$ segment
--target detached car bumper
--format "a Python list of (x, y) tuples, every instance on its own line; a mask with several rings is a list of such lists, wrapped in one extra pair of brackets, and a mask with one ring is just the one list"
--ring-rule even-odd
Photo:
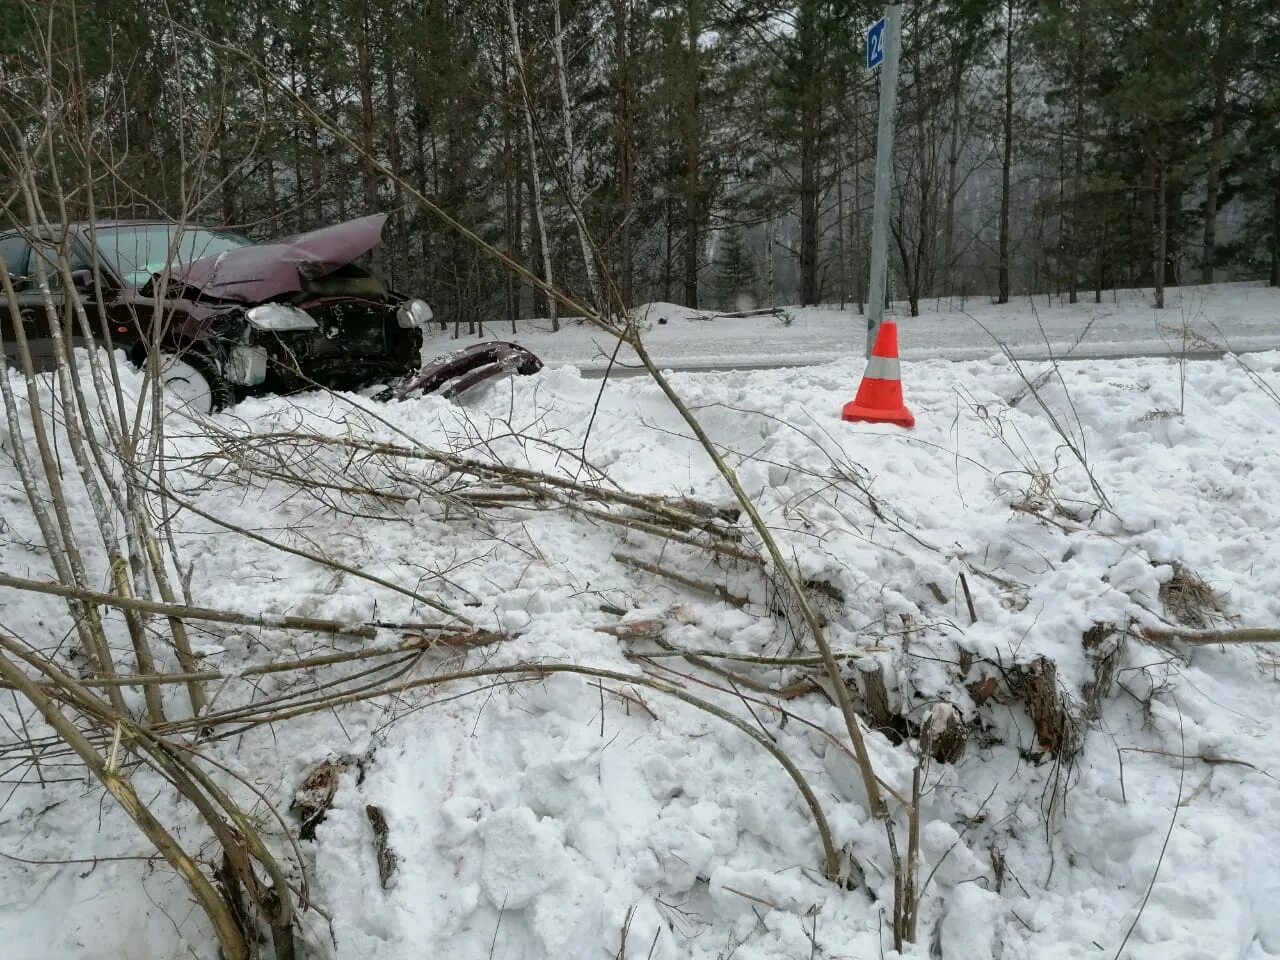
[(451, 398), (476, 385), (492, 378), (511, 374), (530, 375), (543, 370), (543, 363), (538, 357), (519, 344), (503, 341), (489, 341), (468, 346), (426, 363), (417, 371), (378, 395), (379, 400), (403, 400), (415, 396), (439, 391), (443, 396)]

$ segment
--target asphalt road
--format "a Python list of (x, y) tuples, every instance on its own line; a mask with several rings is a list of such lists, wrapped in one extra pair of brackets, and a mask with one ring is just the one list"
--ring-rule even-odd
[[(1081, 349), (1068, 355), (1052, 356), (1048, 354), (1014, 350), (1013, 357), (1022, 362), (1045, 362), (1056, 359), (1062, 362), (1138, 358), (1180, 358), (1183, 353), (1164, 350), (1137, 351), (1131, 352)], [(810, 362), (793, 362), (757, 361), (727, 364), (702, 363), (663, 365), (661, 370), (679, 373), (698, 373), (788, 369), (819, 365), (831, 362), (831, 358), (823, 357)], [(608, 370), (610, 378), (648, 375), (643, 368), (618, 363), (610, 369), (604, 364), (585, 365), (580, 368), (582, 376), (589, 378), (602, 378)], [(1220, 359), (1227, 355), (1225, 351), (1200, 349), (1185, 352), (1186, 359), (1195, 361)], [(988, 356), (995, 351), (988, 351), (980, 356), (937, 358), (960, 361)], [(906, 356), (904, 362), (931, 358)], [(1240, 351), (1241, 356), (1260, 351)]]

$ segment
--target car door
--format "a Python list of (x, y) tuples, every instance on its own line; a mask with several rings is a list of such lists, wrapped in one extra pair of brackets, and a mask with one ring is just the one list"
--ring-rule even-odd
[(54, 307), (60, 316), (65, 308), (65, 292), (59, 268), (57, 248), (52, 241), (37, 239), (33, 242), (27, 269), (27, 279), (18, 295), (22, 319), (34, 365), (37, 370), (53, 369), (54, 358), (50, 327), (50, 320), (43, 295), (39, 287), (37, 258), (41, 258)]
[(47, 362), (49, 352), (47, 317), (32, 275), (31, 245), (24, 236), (18, 234), (0, 235), (0, 258), (11, 279), (19, 309), (19, 315), (16, 319), (6, 303), (0, 311), (0, 332), (3, 336), (5, 357), (10, 365), (20, 366), (15, 320), (21, 323), (31, 348), (33, 360), (38, 368)]
[[(70, 324), (71, 339), (75, 347), (87, 347), (102, 341), (103, 322), (111, 320), (113, 303), (118, 285), (107, 265), (100, 262), (97, 275), (102, 290), (94, 290), (94, 265), (85, 236), (73, 231), (67, 238), (67, 253), (68, 267), (76, 286), (75, 291), (84, 309), (91, 336), (91, 342), (86, 342), (83, 327), (74, 312), (64, 316), (64, 323)], [(63, 291), (64, 309), (72, 306), (72, 298), (69, 291)], [(99, 311), (99, 300), (106, 312)]]

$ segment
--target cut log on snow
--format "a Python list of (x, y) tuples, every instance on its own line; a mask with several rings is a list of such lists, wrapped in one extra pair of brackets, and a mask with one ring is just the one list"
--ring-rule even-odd
[(888, 735), (894, 740), (897, 733), (896, 719), (890, 705), (889, 695), (882, 666), (878, 663), (870, 662), (859, 665), (859, 671), (862, 681), (864, 703), (873, 728)]
[(613, 553), (613, 559), (626, 566), (661, 577), (696, 591), (708, 594), (734, 606), (745, 607), (750, 603), (750, 599), (733, 593), (722, 585), (690, 577), (667, 568), (623, 553)]
[(1071, 761), (1082, 747), (1087, 727), (1101, 716), (1102, 708), (1112, 689), (1122, 652), (1123, 633), (1109, 623), (1097, 623), (1084, 634), (1081, 641), (1090, 669), (1090, 675), (1077, 692), (1060, 682), (1056, 664), (1045, 657), (1039, 657), (1029, 663), (1016, 666), (1006, 673), (1014, 694), (1024, 699), (1035, 728), (1038, 745), (1037, 752), (1052, 755), (1062, 762)]
[(1029, 663), (1015, 667), (1009, 674), (1025, 701), (1035, 729), (1038, 753), (1053, 755), (1063, 761), (1068, 761), (1077, 753), (1083, 737), (1084, 719), (1080, 705), (1072, 695), (1059, 684), (1056, 664), (1046, 657), (1038, 657)]

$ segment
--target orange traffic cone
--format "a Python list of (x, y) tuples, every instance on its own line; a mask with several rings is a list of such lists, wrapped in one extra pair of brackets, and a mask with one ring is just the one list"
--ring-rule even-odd
[(842, 416), (843, 421), (887, 422), (910, 428), (914, 426), (915, 418), (904, 404), (901, 386), (898, 354), (896, 322), (890, 320), (883, 320), (855, 400), (844, 406)]

